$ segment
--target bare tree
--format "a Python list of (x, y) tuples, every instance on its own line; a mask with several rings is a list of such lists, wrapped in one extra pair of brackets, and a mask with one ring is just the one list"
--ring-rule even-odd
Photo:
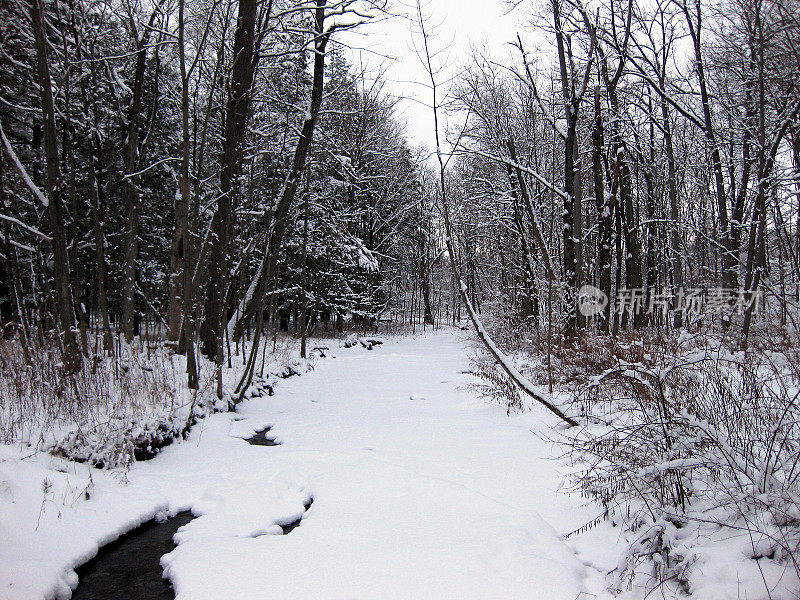
[[(235, 182), (240, 170), (242, 155), (242, 145), (251, 104), (253, 82), (259, 57), (255, 46), (258, 0), (239, 0), (236, 32), (234, 36), (233, 61), (220, 160), (220, 184), (217, 205), (210, 227), (211, 240), (207, 266), (208, 280), (205, 298), (205, 315), (199, 331), (204, 354), (221, 366), (223, 359), (222, 343), (225, 302), (229, 272), (228, 265), (228, 248), (234, 213)], [(272, 4), (271, 0), (267, 6), (265, 20), (269, 20)]]
[(145, 69), (151, 35), (157, 19), (161, 16), (162, 5), (160, 1), (154, 6), (147, 22), (137, 24), (137, 16), (133, 6), (129, 4), (127, 17), (129, 30), (134, 46), (135, 65), (133, 74), (131, 99), (128, 109), (124, 161), (125, 168), (124, 183), (126, 210), (126, 224), (124, 244), (123, 283), (121, 310), (121, 326), (126, 342), (130, 343), (136, 332), (136, 288), (139, 242), (139, 221), (140, 199), (139, 187), (140, 175), (140, 136), (142, 104)]
[(436, 157), (439, 166), (437, 188), (438, 201), (445, 227), (445, 242), (449, 256), (454, 279), (457, 283), (461, 298), (476, 331), (483, 344), (516, 385), (525, 393), (569, 425), (576, 426), (577, 421), (563, 413), (552, 397), (525, 378), (511, 363), (509, 359), (493, 341), (478, 317), (467, 292), (467, 287), (459, 269), (456, 252), (456, 239), (447, 196), (446, 171), (447, 164), (440, 141), (439, 128), (439, 106), (438, 88), (436, 79), (437, 73), (432, 61), (432, 57), (421, 4), (417, 0), (417, 20), (422, 42), (422, 57), (426, 71), (430, 79), (432, 102), (431, 106), (434, 117), (434, 129)]
[(64, 228), (64, 220), (61, 196), (62, 186), (55, 117), (48, 53), (48, 44), (43, 6), (41, 0), (31, 0), (30, 14), (36, 49), (36, 69), (39, 86), (43, 122), (46, 165), (47, 203), (51, 232), (53, 255), (53, 271), (58, 315), (61, 328), (65, 370), (67, 374), (77, 373), (81, 368), (81, 360), (75, 332), (75, 318)]

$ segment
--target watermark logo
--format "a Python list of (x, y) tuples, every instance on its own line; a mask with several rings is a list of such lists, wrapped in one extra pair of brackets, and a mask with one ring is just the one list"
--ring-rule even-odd
[[(699, 315), (705, 312), (735, 311), (741, 313), (752, 308), (757, 314), (762, 296), (761, 288), (754, 291), (717, 288), (680, 287), (675, 294), (654, 289), (640, 288), (625, 288), (618, 290), (612, 309), (616, 313), (643, 314), (665, 313), (670, 310), (691, 315)], [(607, 295), (597, 287), (590, 285), (584, 285), (579, 290), (577, 299), (579, 312), (586, 317), (598, 315), (607, 307), (610, 301)]]
[(596, 287), (591, 285), (584, 285), (579, 289), (577, 300), (578, 304), (578, 308), (581, 314), (587, 317), (592, 317), (602, 312), (608, 304), (609, 300), (607, 296), (603, 291)]

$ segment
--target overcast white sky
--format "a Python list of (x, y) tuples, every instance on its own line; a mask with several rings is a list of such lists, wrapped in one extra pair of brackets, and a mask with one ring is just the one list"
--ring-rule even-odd
[[(355, 49), (352, 61), (357, 65), (360, 60), (371, 69), (379, 68), (384, 71), (388, 91), (395, 96), (402, 96), (397, 108), (397, 117), (401, 122), (405, 122), (409, 141), (413, 146), (424, 145), (429, 149), (433, 148), (433, 118), (429, 107), (431, 95), (427, 85), (429, 80), (414, 49), (414, 42), (419, 46), (421, 37), (412, 33), (417, 30), (415, 24), (416, 5), (414, 0), (394, 0), (393, 12), (404, 15), (366, 24), (351, 32), (341, 33), (339, 40)], [(509, 41), (513, 40), (519, 27), (525, 20), (525, 12), (520, 8), (507, 15), (508, 7), (502, 0), (427, 0), (423, 5), (423, 13), (428, 15), (425, 26), (437, 34), (431, 45), (444, 51), (439, 60), (446, 64), (439, 78), (445, 84), (468, 59), (471, 46), (485, 46), (493, 57), (500, 59), (510, 55)]]

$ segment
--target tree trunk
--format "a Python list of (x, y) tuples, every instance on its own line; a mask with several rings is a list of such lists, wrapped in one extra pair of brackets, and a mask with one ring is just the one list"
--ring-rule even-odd
[(232, 339), (238, 339), (242, 333), (242, 323), (253, 315), (262, 304), (267, 290), (266, 285), (272, 280), (275, 265), (283, 240), (288, 220), (288, 213), (294, 200), (302, 171), (313, 140), (313, 135), (323, 98), (324, 83), (325, 55), (326, 46), (333, 30), (324, 28), (326, 0), (316, 0), (315, 17), (314, 61), (312, 87), (310, 105), (298, 140), (290, 170), (284, 182), (273, 216), (274, 226), (271, 233), (264, 256), (258, 270), (233, 316), (227, 325)]
[(53, 257), (54, 284), (63, 344), (64, 371), (68, 374), (75, 374), (81, 370), (81, 359), (75, 332), (75, 319), (64, 229), (64, 220), (61, 196), (61, 178), (56, 133), (55, 114), (48, 58), (46, 30), (44, 20), (42, 0), (31, 0), (31, 16), (36, 53), (37, 77), (39, 87), (43, 121), (43, 128), (46, 164), (46, 180), (48, 203), (48, 212), (51, 229)]
[[(624, 155), (624, 150), (622, 144), (615, 144), (612, 149), (614, 156), (615, 173), (620, 201), (623, 208), (622, 215), (622, 220), (625, 243), (625, 286), (633, 294), (632, 299), (643, 297), (644, 292), (643, 287), (641, 248), (638, 232), (638, 225), (633, 200), (630, 169)], [(634, 329), (641, 327), (644, 323), (644, 312), (641, 305), (634, 300), (630, 305), (631, 312), (629, 316), (631, 325)]]
[(520, 243), (524, 261), (524, 265), (525, 279), (523, 285), (523, 297), (521, 305), (521, 316), (524, 321), (530, 318), (538, 309), (534, 311), (534, 303), (538, 304), (538, 297), (534, 286), (535, 276), (534, 258), (532, 253), (520, 207), (520, 200), (518, 196), (515, 180), (515, 175), (511, 165), (507, 165), (507, 172), (510, 184), (514, 215), (514, 222), (518, 233), (520, 237)]
[(220, 162), (220, 187), (217, 208), (212, 219), (208, 269), (208, 281), (205, 300), (205, 316), (200, 328), (201, 347), (203, 354), (218, 364), (222, 364), (222, 328), (225, 299), (226, 280), (228, 272), (228, 251), (229, 233), (233, 225), (234, 207), (233, 203), (234, 185), (241, 163), (242, 147), (248, 115), (250, 110), (253, 81), (258, 58), (255, 52), (255, 27), (258, 0), (239, 0), (237, 24), (234, 38), (233, 63)]
[(567, 195), (563, 203), (563, 252), (564, 272), (566, 276), (567, 295), (566, 299), (568, 312), (565, 324), (565, 332), (568, 337), (574, 334), (579, 327), (576, 294), (579, 281), (578, 274), (576, 234), (574, 227), (576, 221), (575, 214), (577, 209), (576, 202), (576, 168), (575, 159), (578, 153), (577, 144), (577, 113), (569, 109), (567, 117), (567, 136), (565, 142), (564, 167), (564, 176), (565, 180), (564, 189)]
[(736, 288), (737, 281), (736, 266), (736, 258), (733, 253), (733, 248), (725, 189), (723, 177), (721, 156), (717, 142), (714, 124), (712, 119), (710, 99), (707, 89), (704, 64), (701, 47), (702, 18), (700, 1), (695, 1), (695, 22), (689, 12), (688, 3), (684, 2), (681, 6), (684, 13), (693, 45), (694, 55), (703, 112), (703, 130), (711, 151), (711, 163), (714, 181), (713, 183), (718, 215), (720, 223), (720, 242), (722, 253), (722, 286), (731, 289)]
[(647, 256), (646, 287), (646, 297), (648, 301), (648, 308), (653, 307), (653, 312), (650, 316), (651, 324), (660, 323), (657, 319), (664, 316), (657, 313), (654, 306), (649, 302), (653, 294), (658, 294), (659, 273), (658, 269), (659, 243), (656, 204), (656, 191), (653, 170), (655, 166), (655, 119), (649, 87), (648, 90), (649, 138), (648, 140), (649, 160), (644, 166), (643, 176), (645, 180), (646, 189), (645, 206), (647, 223), (645, 229)]
[(426, 243), (425, 231), (421, 227), (419, 230), (419, 248), (420, 252), (419, 261), (419, 275), (424, 309), (423, 324), (434, 325), (433, 314), (431, 304), (431, 292), (430, 279), (428, 265), (428, 255)]
[[(794, 168), (794, 184), (797, 210), (796, 214), (795, 237), (796, 248), (794, 250), (797, 263), (800, 263), (800, 124), (795, 124), (792, 129), (792, 153)], [(800, 300), (800, 287), (796, 298)]]
[[(302, 248), (302, 303), (300, 319), (301, 339), (301, 357), (306, 359), (306, 341), (308, 329), (308, 223), (309, 213), (308, 208), (310, 199), (309, 180), (309, 173), (306, 172), (305, 195), (303, 207), (303, 225)], [(263, 310), (259, 312), (259, 321), (263, 314)]]
[[(681, 236), (679, 224), (680, 215), (677, 185), (677, 171), (670, 118), (666, 100), (662, 96), (661, 101), (661, 109), (663, 125), (664, 139), (667, 157), (667, 186), (669, 199), (670, 219), (670, 235), (673, 296), (677, 298), (683, 286), (683, 261), (681, 245)], [(683, 326), (683, 313), (680, 307), (675, 306), (673, 324), (676, 330)]]
[(121, 326), (126, 342), (130, 343), (137, 332), (136, 303), (136, 288), (139, 236), (139, 185), (140, 177), (136, 174), (139, 169), (139, 139), (140, 117), (147, 52), (151, 29), (157, 13), (154, 9), (145, 31), (139, 36), (133, 23), (131, 25), (136, 47), (136, 54), (131, 103), (129, 108), (126, 132), (126, 146), (124, 158), (124, 194), (126, 207), (123, 268), (121, 315)]
[(583, 238), (582, 187), (582, 164), (579, 149), (579, 141), (577, 128), (580, 105), (589, 79), (595, 46), (595, 37), (594, 30), (590, 30), (591, 44), (587, 54), (588, 62), (581, 87), (578, 92), (571, 43), (562, 30), (560, 8), (560, 0), (552, 0), (552, 10), (555, 28), (556, 41), (567, 131), (565, 138), (565, 157), (564, 162), (565, 192), (563, 216), (564, 270), (567, 282), (566, 291), (567, 315), (565, 326), (565, 333), (567, 337), (573, 336), (578, 329), (586, 329), (586, 316), (578, 310), (578, 292), (583, 284), (584, 272)]
[(599, 288), (605, 295), (608, 301), (603, 311), (600, 323), (600, 330), (608, 335), (611, 328), (611, 312), (612, 304), (611, 287), (613, 229), (616, 195), (606, 192), (603, 158), (604, 143), (604, 134), (600, 98), (600, 91), (599, 86), (594, 89), (594, 100), (595, 120), (592, 137), (593, 143), (592, 157), (595, 200), (598, 214), (598, 255), (597, 264), (599, 271)]
[[(80, 87), (84, 118), (87, 123), (92, 123), (93, 131), (89, 140), (89, 163), (87, 167), (88, 183), (90, 193), (92, 220), (92, 230), (95, 247), (95, 289), (97, 315), (103, 335), (103, 350), (108, 356), (113, 356), (113, 341), (109, 319), (106, 283), (105, 244), (105, 215), (100, 176), (103, 165), (101, 131), (97, 110), (94, 105), (96, 98), (90, 95), (87, 85), (87, 78), (81, 78)], [(75, 40), (83, 40), (76, 24), (74, 3), (70, 1), (70, 25)], [(96, 62), (89, 61), (90, 75), (89, 84), (94, 92), (97, 88)], [(79, 63), (84, 60), (83, 43), (76, 43), (76, 57)]]
[(168, 317), (168, 336), (171, 341), (177, 342), (181, 336), (185, 261), (188, 230), (188, 205), (190, 193), (189, 165), (190, 157), (189, 116), (189, 94), (185, 52), (184, 0), (179, 0), (178, 9), (178, 48), (181, 85), (181, 162), (177, 195), (174, 202), (174, 216), (175, 220), (173, 237), (170, 255), (170, 283)]

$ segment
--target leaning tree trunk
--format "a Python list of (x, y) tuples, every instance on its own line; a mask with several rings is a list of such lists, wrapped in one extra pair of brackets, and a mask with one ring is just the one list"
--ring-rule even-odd
[(499, 349), (483, 326), (469, 297), (468, 290), (463, 278), (456, 253), (456, 239), (447, 201), (445, 164), (442, 154), (439, 131), (436, 77), (431, 59), (421, 6), (418, 0), (417, 5), (418, 22), (423, 38), (427, 72), (430, 78), (432, 94), (432, 108), (434, 120), (434, 129), (438, 167), (438, 191), (445, 228), (445, 242), (450, 261), (454, 283), (457, 287), (461, 299), (467, 310), (470, 319), (479, 337), (486, 348), (518, 388), (569, 425), (574, 426), (579, 423), (562, 412), (551, 396), (534, 385), (513, 366), (507, 356)]
[(312, 143), (314, 131), (323, 99), (325, 59), (326, 46), (334, 29), (324, 29), (326, 0), (316, 0), (315, 17), (314, 61), (311, 97), (310, 104), (295, 150), (291, 167), (283, 184), (273, 216), (274, 225), (261, 263), (251, 283), (227, 327), (231, 339), (238, 340), (243, 332), (243, 324), (254, 317), (259, 309), (263, 310), (268, 284), (272, 281), (277, 257), (281, 247), (288, 222), (288, 214), (295, 197), (301, 175)]
[[(310, 105), (298, 140), (290, 170), (285, 180), (272, 218), (274, 223), (264, 256), (255, 275), (237, 309), (227, 325), (227, 333), (231, 339), (237, 340), (241, 337), (244, 323), (266, 310), (267, 286), (272, 282), (278, 253), (282, 244), (288, 222), (288, 214), (295, 197), (300, 180), (313, 139), (313, 135), (323, 99), (326, 46), (336, 26), (325, 29), (326, 7), (326, 0), (316, 0), (314, 34), (314, 62)], [(242, 388), (240, 398), (243, 396), (247, 386), (244, 382), (250, 381), (255, 361), (244, 372), (237, 388)], [(341, 315), (337, 315), (337, 329), (342, 327)], [(256, 353), (259, 346), (254, 342), (251, 352)]]

